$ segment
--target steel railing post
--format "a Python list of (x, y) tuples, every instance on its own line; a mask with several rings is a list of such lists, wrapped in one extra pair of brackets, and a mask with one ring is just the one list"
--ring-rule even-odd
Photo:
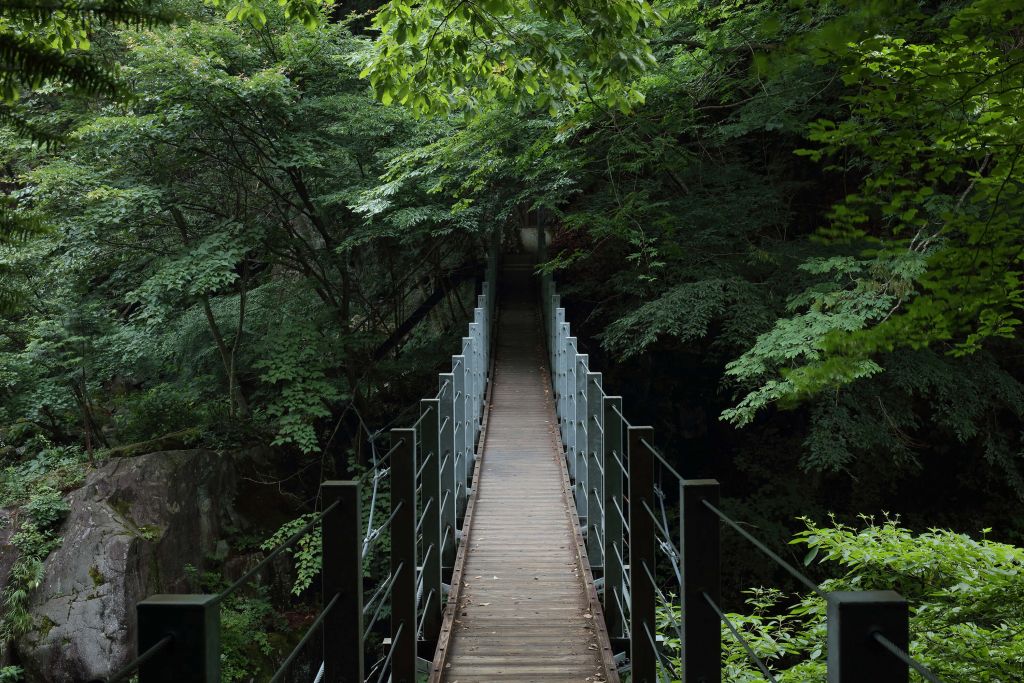
[(588, 449), (587, 400), (587, 368), (589, 359), (587, 354), (577, 354), (574, 361), (575, 385), (575, 403), (573, 449), (573, 469), (575, 473), (575, 500), (578, 514), (586, 530), (587, 517), (588, 513), (589, 473), (587, 458)]
[(719, 483), (714, 480), (685, 480), (680, 483), (680, 539), (679, 543), (682, 584), (680, 590), (682, 614), (681, 633), (681, 646), (684, 653), (682, 682), (687, 683), (719, 683), (721, 679), (721, 626), (719, 617), (706, 599), (705, 595), (717, 604), (720, 603), (720, 523), (718, 517), (703, 504), (704, 500), (717, 507), (719, 502)]
[(325, 515), (322, 525), (322, 583), (324, 604), (336, 595), (340, 596), (337, 605), (328, 614), (323, 624), (324, 679), (344, 683), (361, 683), (364, 677), (363, 598), (363, 560), (362, 555), (363, 533), (361, 509), (360, 484), (356, 481), (325, 481), (321, 486), (323, 504), (325, 508), (337, 502), (338, 506)]
[[(564, 392), (565, 400), (565, 413), (563, 421), (565, 425), (566, 455), (571, 480), (576, 480), (575, 463), (576, 412), (577, 384), (576, 386), (577, 345), (575, 337), (566, 336), (565, 368), (566, 367)], [(570, 325), (566, 324), (567, 333)]]
[(829, 683), (852, 683), (869, 680), (873, 683), (907, 683), (909, 675), (909, 666), (888, 651), (875, 639), (877, 633), (905, 652), (909, 643), (909, 615), (907, 603), (897, 592), (889, 590), (874, 591), (840, 591), (827, 593), (827, 679)]
[(462, 462), (463, 468), (461, 475), (461, 481), (468, 495), (468, 485), (472, 474), (473, 463), (475, 455), (474, 440), (475, 431), (473, 427), (474, 418), (473, 414), (474, 390), (473, 372), (474, 360), (473, 337), (463, 337), (463, 354), (465, 361), (463, 365), (465, 372), (463, 383), (463, 426), (461, 432), (464, 457)]
[(564, 322), (564, 308), (559, 308), (560, 318), (558, 334), (558, 386), (556, 392), (559, 400), (558, 405), (558, 414), (563, 445), (567, 443), (567, 404), (568, 398), (565, 392), (565, 388), (568, 369), (566, 360), (568, 353), (567, 340), (570, 332), (568, 323)]
[(482, 313), (479, 309), (474, 309), (474, 317), (481, 322), (474, 322), (469, 325), (469, 331), (471, 342), (472, 391), (470, 395), (471, 399), (470, 426), (471, 441), (474, 446), (479, 432), (481, 412), (480, 400), (482, 396), (482, 388), (481, 384), (482, 370)]
[(655, 462), (653, 454), (641, 441), (652, 442), (653, 427), (628, 427), (629, 489), (629, 595), (631, 680), (635, 683), (657, 683), (657, 655), (650, 640), (656, 637), (656, 588), (649, 575), (655, 572), (656, 529), (654, 521), (644, 505), (656, 510), (654, 487)]
[(457, 515), (456, 466), (454, 435), (455, 416), (454, 387), (454, 373), (440, 373), (439, 378), (439, 444), (440, 489), (441, 501), (439, 506), (442, 542), (442, 546), (440, 555), (444, 574), (447, 578), (454, 565), (456, 546)]
[(139, 667), (138, 678), (141, 683), (175, 683), (188, 680), (198, 683), (216, 683), (220, 681), (220, 620), (218, 595), (179, 594), (163, 594), (150, 596), (136, 605), (138, 625), (137, 652), (141, 654), (168, 636), (173, 638), (169, 646), (165, 646)]
[(564, 309), (560, 305), (560, 296), (552, 295), (551, 343), (550, 348), (551, 353), (552, 383), (553, 396), (555, 403), (557, 415), (560, 419), (560, 386), (559, 382), (560, 374), (559, 362), (560, 356), (561, 325), (564, 321)]
[(424, 469), (421, 478), (423, 509), (422, 536), (423, 560), (422, 568), (423, 584), (423, 639), (432, 642), (437, 638), (440, 629), (441, 615), (442, 579), (441, 546), (442, 537), (440, 504), (441, 500), (440, 478), (439, 399), (423, 399), (421, 403), (421, 428), (420, 442), (424, 460), (431, 459), (418, 465)]
[(596, 372), (588, 372), (586, 376), (587, 395), (586, 400), (586, 420), (588, 436), (586, 458), (588, 476), (587, 519), (588, 529), (587, 542), (588, 556), (592, 569), (599, 571), (603, 570), (602, 538), (604, 531), (604, 522), (600, 507), (605, 488), (601, 469), (603, 453), (602, 375)]
[(455, 491), (456, 513), (457, 519), (461, 520), (464, 513), (466, 500), (465, 471), (465, 406), (464, 392), (465, 384), (465, 363), (466, 359), (464, 355), (454, 355), (452, 359), (452, 372), (453, 380), (452, 384), (453, 400), (452, 430), (453, 438), (453, 458), (455, 477)]
[(622, 411), (622, 398), (618, 396), (607, 396), (602, 399), (602, 409), (605, 429), (602, 456), (605, 475), (603, 500), (604, 518), (604, 544), (603, 553), (605, 560), (603, 591), (606, 621), (611, 638), (624, 636), (624, 616), (618, 608), (619, 601), (625, 602), (625, 594), (623, 590), (623, 576), (624, 568), (620, 560), (625, 557), (624, 538), (624, 523), (618, 511), (625, 511), (623, 492), (624, 474), (618, 462), (627, 463), (623, 450), (623, 424), (618, 412)]
[(391, 679), (392, 683), (416, 683), (417, 631), (416, 587), (417, 583), (416, 540), (417, 509), (416, 500), (416, 430), (409, 428), (391, 429), (392, 447), (396, 449), (391, 458), (390, 491), (392, 521), (390, 525), (391, 542), (390, 568), (392, 573), (391, 604), (391, 658), (392, 664)]

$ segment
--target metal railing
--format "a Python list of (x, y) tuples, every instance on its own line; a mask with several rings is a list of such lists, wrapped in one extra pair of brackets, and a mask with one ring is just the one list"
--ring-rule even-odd
[[(137, 604), (137, 658), (105, 680), (114, 683), (137, 675), (139, 683), (214, 683), (220, 680), (220, 603), (256, 577), (271, 561), (319, 527), (322, 534), (322, 608), (270, 680), (285, 680), (292, 665), (320, 633), (321, 661), (314, 681), (339, 682), (416, 683), (420, 644), (437, 642), (445, 601), (471, 485), (489, 379), (492, 327), (496, 305), (497, 250), (491, 247), (481, 292), (459, 354), (452, 356), (451, 371), (439, 374), (437, 394), (420, 402), (420, 415), (410, 427), (390, 429), (390, 450), (377, 458), (375, 443), (372, 467), (356, 481), (325, 481), (321, 486), (322, 510), (221, 593), (209, 595), (153, 595)], [(367, 637), (385, 615), (390, 615), (385, 653), (366, 670)], [(364, 569), (386, 531), (390, 532), (389, 573), (384, 577), (366, 577)], [(367, 520), (363, 523), (363, 487), (370, 487)], [(375, 587), (368, 601), (363, 599), (365, 582)]]
[[(907, 654), (909, 639), (908, 603), (895, 591), (824, 591), (719, 509), (719, 483), (715, 480), (685, 480), (655, 448), (653, 427), (632, 425), (624, 416), (621, 397), (605, 394), (601, 373), (590, 370), (588, 354), (580, 354), (551, 275), (541, 275), (542, 306), (559, 429), (590, 563), (597, 581), (609, 636), (621, 651), (633, 683), (650, 683), (674, 680), (709, 683), (722, 681), (722, 623), (737, 640), (767, 681), (776, 680), (720, 606), (720, 530), (723, 522), (826, 601), (828, 682), (906, 683), (911, 668), (932, 683), (940, 679)], [(656, 627), (659, 603), (665, 606), (681, 647), (681, 662), (671, 660)], [(675, 620), (675, 600), (682, 618)], [(675, 530), (669, 519), (678, 520)]]

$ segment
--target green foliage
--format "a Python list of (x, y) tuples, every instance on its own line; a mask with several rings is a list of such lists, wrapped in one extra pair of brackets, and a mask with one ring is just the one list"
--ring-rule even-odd
[[(1016, 547), (938, 529), (918, 534), (898, 526), (898, 520), (886, 519), (880, 524), (866, 517), (861, 528), (835, 523), (822, 527), (805, 519), (806, 528), (791, 543), (808, 547), (805, 563), (817, 562), (839, 577), (821, 583), (822, 591), (895, 589), (908, 600), (911, 610), (909, 653), (944, 680), (1012, 681), (1017, 677), (1024, 650), (1022, 597), (1024, 593), (1024, 551)], [(824, 681), (826, 648), (825, 600), (813, 594), (792, 598), (773, 588), (750, 589), (746, 612), (728, 616), (779, 681)], [(751, 664), (745, 651), (723, 625), (724, 681), (759, 681), (763, 675)], [(665, 629), (672, 617), (669, 611), (679, 607), (661, 607), (659, 629)], [(667, 646), (674, 649), (673, 660), (679, 662), (678, 642), (669, 628)]]
[(284, 631), (286, 625), (272, 604), (265, 591), (260, 591), (254, 596), (232, 596), (221, 606), (221, 672), (222, 680), (230, 682), (251, 680), (265, 673), (267, 663), (280, 654), (279, 649), (272, 640), (272, 633)]
[[(296, 574), (296, 578), (292, 588), (292, 594), (299, 595), (311, 586), (313, 580), (321, 572), (322, 544), (322, 529), (320, 525), (316, 525), (310, 532), (300, 537), (287, 551), (293, 557)], [(259, 547), (266, 552), (272, 550), (293, 536), (315, 517), (316, 513), (310, 513), (296, 518), (284, 524)]]
[(21, 683), (24, 672), (22, 668), (18, 666), (4, 666), (0, 668), (0, 683)]
[(837, 56), (845, 86), (843, 118), (821, 118), (809, 125), (809, 139), (818, 145), (802, 153), (855, 181), (854, 190), (832, 208), (821, 236), (837, 246), (847, 244), (862, 254), (861, 266), (851, 277), (839, 304), (808, 291), (793, 297), (791, 307), (812, 299), (821, 308), (831, 308), (824, 321), (805, 314), (779, 322), (779, 336), (787, 336), (786, 329), (810, 324), (814, 330), (803, 357), (786, 357), (785, 344), (767, 337), (731, 369), (739, 377), (751, 377), (750, 362), (772, 353), (791, 364), (762, 369), (769, 378), (725, 417), (742, 424), (767, 403), (781, 399), (796, 399), (841, 386), (880, 370), (874, 358), (897, 349), (943, 348), (954, 356), (975, 353), (998, 339), (1018, 340), (1024, 293), (1021, 243), (1020, 165), (1019, 86), (1022, 71), (1021, 48), (1011, 36), (1021, 19), (1018, 7), (985, 1), (961, 3), (930, 17), (913, 11), (891, 23), (886, 33), (842, 45)]
[[(155, 386), (139, 394), (126, 397), (119, 405), (115, 420), (120, 437), (125, 443), (141, 442), (172, 433), (182, 431), (196, 424), (197, 414), (201, 416), (205, 406), (185, 388), (169, 383)], [(201, 422), (207, 421), (200, 417)]]
[(381, 32), (363, 70), (383, 103), (397, 102), (419, 113), (446, 113), (459, 110), (471, 115), (492, 101), (505, 101), (520, 109), (538, 108), (556, 113), (559, 107), (586, 100), (627, 111), (644, 101), (634, 79), (656, 63), (649, 41), (660, 16), (647, 0), (521, 2), (516, 0), (489, 0), (477, 3), (448, 0), (390, 0), (374, 13), (373, 26)]
[(4, 589), (0, 596), (0, 603), (4, 608), (0, 623), (0, 638), (7, 640), (30, 631), (34, 625), (27, 608), (31, 593), (41, 585), (44, 575), (44, 559), (62, 543), (57, 533), (57, 526), (69, 510), (69, 506), (56, 490), (44, 485), (35, 490), (22, 509), (27, 518), (21, 521), (17, 530), (11, 537), (11, 545), (18, 550), (18, 557), (11, 569)]

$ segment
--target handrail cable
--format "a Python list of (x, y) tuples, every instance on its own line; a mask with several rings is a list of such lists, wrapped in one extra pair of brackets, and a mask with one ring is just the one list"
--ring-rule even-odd
[(758, 657), (744, 637), (740, 633), (720, 608), (706, 592), (702, 592), (702, 596), (727, 626), (737, 640), (742, 646), (751, 660), (760, 670), (767, 679), (773, 683), (776, 683), (776, 679), (764, 663)]
[(373, 468), (366, 471), (360, 476), (359, 481), (362, 481), (368, 474), (373, 473), (376, 477), (380, 465), (390, 458), (391, 455), (405, 442), (405, 438), (402, 437), (382, 456), (374, 463)]
[(594, 494), (595, 502), (599, 509), (600, 513), (600, 518), (604, 519), (606, 515), (604, 506), (601, 500), (600, 493), (596, 487), (591, 487), (591, 493)]
[(106, 679), (106, 683), (118, 683), (129, 678), (143, 664), (161, 651), (174, 640), (174, 635), (166, 635), (114, 674)]
[[(371, 549), (374, 542), (381, 536), (381, 532), (391, 523), (404, 504), (404, 501), (399, 501), (397, 505), (386, 520), (380, 525), (374, 529), (368, 534), (369, 542), (364, 542), (364, 546), (367, 550)], [(364, 552), (363, 559), (367, 556)]]
[(872, 638), (899, 660), (912, 668), (924, 678), (932, 683), (944, 683), (941, 679), (924, 666), (911, 657), (908, 653), (890, 640), (880, 632), (876, 631), (872, 633)]
[(644, 439), (639, 440), (661, 463), (672, 474), (682, 482), (685, 478), (677, 472), (659, 452)]
[(371, 597), (364, 603), (363, 610), (363, 615), (365, 616), (377, 601), (377, 599), (386, 593), (386, 589), (392, 581), (394, 574), (390, 573), (388, 575), (384, 580), (377, 588)]
[[(421, 635), (423, 631), (423, 626), (427, 616), (429, 613), (429, 609), (424, 609), (417, 628), (417, 636)], [(431, 588), (423, 602), (429, 604), (435, 592), (435, 588)]]
[(438, 400), (444, 393), (447, 389), (451, 382), (449, 379), (445, 379), (442, 385), (435, 396)]
[(613, 404), (611, 408), (621, 419), (624, 424), (628, 427), (632, 427), (633, 426), (616, 406)]
[(628, 481), (629, 478), (629, 472), (623, 462), (618, 456), (617, 452), (612, 449), (611, 454), (613, 458), (619, 466), (622, 474)]
[(287, 672), (290, 666), (313, 635), (331, 610), (342, 596), (337, 592), (312, 623), (302, 638), (278, 669), (271, 679), (269, 683), (278, 683)]
[(392, 639), (391, 645), (382, 665), (380, 673), (377, 679), (377, 683), (382, 683), (384, 679), (384, 673), (387, 669), (390, 662), (395, 651), (395, 645), (400, 637), (405, 624), (403, 621)]
[(416, 474), (416, 478), (420, 479), (422, 474), (425, 469), (427, 465), (434, 456), (434, 452), (430, 451), (424, 458)]
[(826, 597), (824, 592), (817, 585), (770, 549), (760, 541), (743, 529), (734, 521), (705, 499), (701, 499), (702, 504), (709, 509), (762, 552), (786, 570), (795, 578), (822, 598)]
[[(652, 635), (647, 623), (643, 624), (649, 642), (659, 664), (668, 672), (675, 673), (674, 667), (672, 663), (661, 650), (658, 646), (656, 640)], [(664, 680), (665, 679), (659, 675), (659, 681)]]
[(622, 618), (622, 626), (627, 638), (631, 637), (629, 625), (628, 627), (629, 621), (626, 616), (627, 612), (620, 597), (618, 587), (613, 586), (612, 589), (614, 598), (619, 608), (619, 613)]
[(341, 504), (340, 499), (334, 501), (286, 540), (271, 551), (258, 563), (223, 591), (214, 597), (213, 603), (217, 604), (244, 584), (267, 565), (272, 559), (297, 542), (319, 524), (328, 513)]
[(629, 523), (624, 514), (618, 502), (615, 498), (612, 498), (611, 501), (624, 525), (624, 530), (629, 530)]
[(412, 423), (413, 424), (409, 427), (413, 429), (417, 428), (422, 420), (433, 412), (434, 409), (432, 405), (428, 405), (427, 409), (423, 411), (419, 417)]
[(646, 500), (641, 500), (641, 504), (653, 521), (657, 530), (663, 535), (665, 539), (670, 539), (671, 537), (667, 529), (663, 527), (661, 522), (648, 504)]
[(418, 522), (415, 528), (415, 534), (419, 535), (427, 515), (426, 514), (432, 505), (434, 504), (435, 499), (432, 495), (424, 506)]
[[(384, 600), (381, 600), (376, 609), (367, 626), (366, 627), (364, 632), (372, 631), (374, 625), (375, 625), (381, 609), (384, 604)], [(404, 563), (399, 563), (391, 578), (392, 587), (399, 574), (400, 574), (404, 567)], [(390, 592), (391, 588), (390, 588), (385, 593)]]
[(622, 579), (625, 586), (631, 589), (632, 588), (631, 579), (631, 571), (627, 571), (625, 567), (630, 566), (625, 562), (617, 545), (612, 545), (613, 549), (619, 562), (621, 568), (623, 569), (622, 574)]

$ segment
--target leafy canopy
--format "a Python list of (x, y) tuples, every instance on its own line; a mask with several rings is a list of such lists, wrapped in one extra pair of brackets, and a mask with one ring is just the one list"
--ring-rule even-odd
[(458, 110), (470, 115), (495, 99), (512, 104), (516, 110), (540, 108), (555, 112), (561, 104), (591, 99), (625, 111), (643, 102), (643, 95), (632, 81), (655, 63), (649, 39), (661, 16), (647, 0), (543, 0), (535, 3), (518, 0), (413, 0), (390, 0), (376, 12), (372, 24), (379, 32), (362, 75), (368, 77), (378, 97), (386, 104), (395, 101), (421, 114), (443, 114)]

